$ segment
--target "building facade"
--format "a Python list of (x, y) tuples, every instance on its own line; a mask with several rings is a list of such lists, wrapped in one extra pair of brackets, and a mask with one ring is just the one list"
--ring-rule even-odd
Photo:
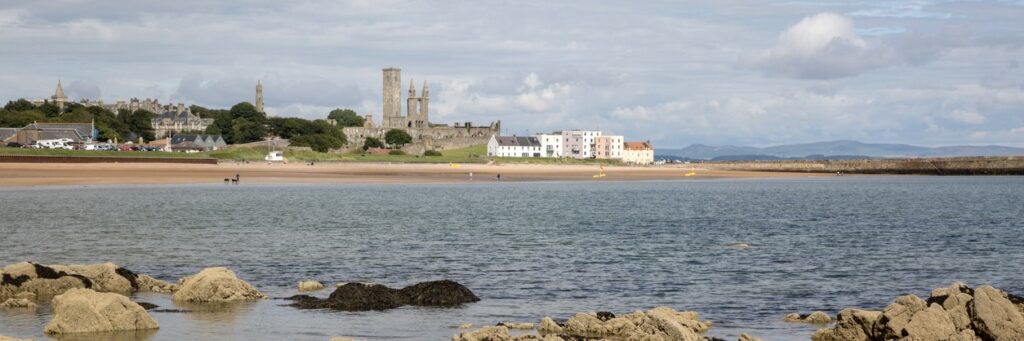
[(192, 133), (205, 131), (207, 127), (213, 123), (214, 119), (202, 118), (192, 113), (191, 110), (182, 103), (180, 103), (175, 107), (168, 106), (174, 109), (166, 111), (152, 119), (151, 124), (154, 130), (155, 138), (159, 139), (170, 136), (182, 133), (192, 132)]
[(621, 159), (622, 157), (624, 137), (617, 135), (603, 135), (594, 137), (594, 157), (597, 159)]
[(488, 156), (501, 157), (543, 157), (541, 142), (535, 137), (505, 136), (492, 136), (487, 145), (488, 152)]
[(602, 135), (602, 131), (570, 130), (568, 131), (562, 131), (563, 143), (563, 156), (573, 158), (579, 159), (594, 158), (594, 138)]
[(537, 134), (535, 135), (541, 144), (543, 157), (559, 158), (563, 156), (563, 138), (561, 134)]
[(654, 163), (654, 150), (649, 140), (648, 141), (638, 142), (625, 142), (624, 144), (622, 161), (627, 164), (644, 165), (649, 165)]

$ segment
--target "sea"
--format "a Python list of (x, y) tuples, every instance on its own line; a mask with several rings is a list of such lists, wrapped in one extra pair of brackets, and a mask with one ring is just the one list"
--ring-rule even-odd
[[(26, 261), (48, 264), (85, 264), (109, 262), (171, 282), (211, 266), (225, 266), (273, 298), (256, 302), (194, 307), (177, 306), (166, 294), (138, 293), (132, 299), (186, 312), (153, 312), (160, 330), (58, 339), (63, 340), (325, 340), (339, 336), (363, 340), (448, 340), (462, 324), (491, 325), (501, 322), (537, 322), (546, 315), (562, 321), (577, 312), (608, 311), (619, 314), (661, 306), (695, 311), (714, 324), (708, 335), (734, 341), (742, 331), (767, 340), (806, 340), (820, 326), (782, 322), (787, 313), (820, 310), (833, 315), (846, 306), (880, 310), (900, 294), (927, 296), (930, 290), (960, 280), (972, 286), (988, 284), (1019, 295), (1024, 293), (1024, 177), (845, 176), (833, 177), (612, 182), (481, 182), (456, 184), (208, 185), (78, 186), (0, 188), (0, 265)], [(325, 298), (337, 282), (374, 282), (398, 288), (422, 281), (452, 279), (471, 289), (482, 301), (451, 308), (404, 307), (385, 311), (350, 312), (294, 309), (282, 298), (297, 294), (297, 282), (310, 279), (324, 282), (329, 288), (312, 294)], [(48, 304), (36, 310), (0, 310), (0, 335), (51, 340), (41, 332), (53, 313)]]

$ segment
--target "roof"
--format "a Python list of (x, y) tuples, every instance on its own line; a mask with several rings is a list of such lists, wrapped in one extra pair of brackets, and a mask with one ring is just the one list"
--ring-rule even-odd
[(1, 142), (16, 135), (18, 129), (14, 128), (0, 128), (0, 142)]
[(81, 142), (82, 138), (75, 130), (67, 129), (52, 129), (45, 130), (30, 129), (26, 130), (21, 130), (19, 135), (18, 140), (28, 141), (51, 140), (67, 138), (77, 142)]
[(642, 142), (624, 142), (624, 150), (652, 150), (653, 148), (650, 143), (651, 142), (644, 141)]
[(93, 123), (37, 123), (39, 122), (27, 125), (22, 129), (54, 130), (75, 130), (80, 136), (80, 138), (91, 138), (93, 135)]
[(509, 136), (494, 136), (499, 146), (516, 146), (537, 147), (541, 147), (539, 140), (535, 137)]
[(190, 141), (180, 143), (171, 145), (170, 148), (173, 150), (180, 150), (184, 149), (189, 150), (205, 150), (205, 147), (194, 142)]
[(197, 134), (180, 134), (172, 137), (170, 142), (172, 145), (176, 145), (180, 143), (187, 142), (197, 142), (195, 141), (203, 142), (207, 139), (205, 135)]

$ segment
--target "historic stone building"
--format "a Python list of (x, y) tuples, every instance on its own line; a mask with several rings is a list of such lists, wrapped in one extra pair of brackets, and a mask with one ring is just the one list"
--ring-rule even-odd
[(166, 111), (154, 118), (151, 122), (154, 132), (155, 137), (158, 139), (183, 133), (201, 133), (215, 120), (208, 118), (202, 118), (192, 113), (189, 107), (186, 107), (183, 102), (179, 104), (171, 110)]
[(382, 140), (389, 129), (403, 129), (413, 137), (414, 143), (407, 148), (419, 153), (425, 150), (459, 148), (482, 144), (486, 144), (492, 135), (498, 135), (500, 131), (500, 120), (483, 126), (476, 126), (471, 122), (457, 122), (452, 125), (432, 123), (429, 120), (429, 85), (424, 81), (421, 91), (417, 96), (414, 82), (410, 80), (406, 104), (406, 115), (402, 117), (401, 102), (401, 70), (397, 68), (384, 68), (383, 73), (383, 108), (381, 126), (375, 126), (371, 115), (366, 115), (366, 122), (363, 127), (347, 127), (343, 129), (351, 144), (360, 146), (367, 137), (374, 137)]

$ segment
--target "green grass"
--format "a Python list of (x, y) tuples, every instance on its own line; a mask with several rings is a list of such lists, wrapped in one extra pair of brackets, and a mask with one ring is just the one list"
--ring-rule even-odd
[[(490, 157), (486, 156), (486, 145), (478, 145), (459, 149), (443, 150), (441, 156), (393, 155), (364, 155), (360, 149), (347, 153), (322, 153), (308, 150), (292, 149), (284, 150), (285, 157), (290, 161), (349, 162), (436, 163), (484, 163), (493, 162), (501, 164), (545, 164), (588, 165), (600, 164), (613, 165), (622, 163), (615, 160), (544, 158), (524, 158)], [(132, 152), (47, 149), (32, 149), (0, 147), (0, 154), (13, 155), (87, 156), (120, 157), (165, 157), (188, 158), (215, 158), (221, 160), (231, 160), (264, 161), (269, 150), (262, 147), (231, 147), (221, 150), (197, 153), (165, 152)]]

